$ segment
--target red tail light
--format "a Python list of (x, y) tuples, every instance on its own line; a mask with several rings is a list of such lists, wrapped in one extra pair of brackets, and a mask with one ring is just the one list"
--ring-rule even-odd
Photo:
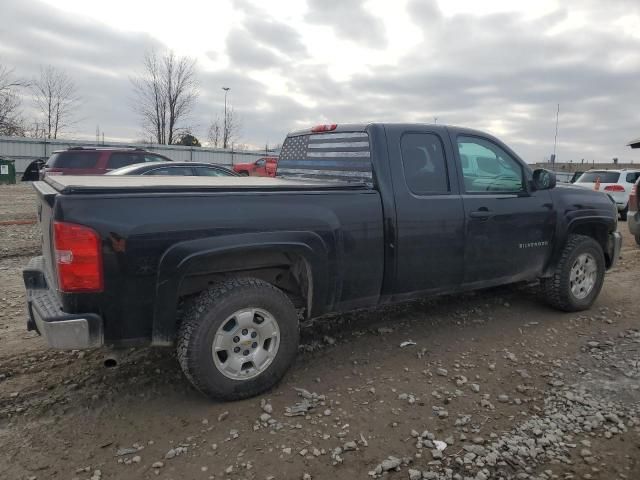
[(609, 185), (604, 188), (604, 191), (617, 192), (624, 192), (625, 190), (623, 186), (621, 185)]
[(311, 131), (313, 133), (332, 131), (336, 129), (337, 128), (337, 124), (326, 124), (324, 125), (318, 125), (312, 128)]
[(98, 233), (90, 228), (80, 225), (63, 222), (54, 222), (54, 239), (55, 259), (57, 268), (59, 289), (63, 292), (69, 293), (86, 292), (99, 292), (103, 290), (103, 273), (102, 269), (101, 242)]

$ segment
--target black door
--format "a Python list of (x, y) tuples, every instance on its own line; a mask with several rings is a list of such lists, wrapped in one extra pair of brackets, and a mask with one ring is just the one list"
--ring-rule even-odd
[(522, 162), (503, 145), (493, 139), (457, 133), (453, 135), (459, 167), (466, 226), (466, 240), (464, 264), (464, 283), (466, 287), (506, 283), (535, 277), (540, 274), (550, 253), (550, 247), (556, 224), (550, 191), (532, 191), (529, 185), (529, 171)]
[(464, 244), (464, 212), (459, 191), (451, 145), (445, 128), (416, 127), (410, 130), (392, 126), (386, 126), (392, 178), (396, 204), (397, 234), (395, 245), (396, 259), (396, 272), (393, 291), (396, 296), (410, 296), (426, 293), (446, 292), (456, 289), (462, 281)]

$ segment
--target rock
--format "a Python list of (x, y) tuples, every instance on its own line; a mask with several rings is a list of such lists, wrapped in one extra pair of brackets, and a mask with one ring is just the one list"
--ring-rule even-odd
[(331, 409), (325, 409), (323, 413), (325, 417), (326, 416), (330, 416), (332, 413)]
[(164, 467), (164, 463), (161, 461), (157, 461), (152, 464), (152, 468), (157, 469), (163, 468)]
[(437, 413), (438, 418), (443, 419), (448, 418), (449, 414), (447, 410), (439, 410)]
[(439, 376), (447, 377), (448, 376), (448, 372), (446, 369), (442, 368), (438, 368), (436, 371), (436, 374)]
[(268, 422), (271, 418), (271, 415), (267, 413), (262, 413), (259, 418), (260, 418), (260, 421), (264, 423)]
[(133, 463), (140, 463), (141, 461), (141, 456), (137, 455), (131, 459), (132, 464)]
[(266, 402), (262, 405), (262, 409), (265, 413), (270, 414), (274, 413), (273, 412), (273, 408), (271, 404), (267, 402)]
[(287, 448), (283, 448), (282, 451), (283, 453), (289, 455), (287, 454), (291, 454), (292, 450), (290, 447), (285, 447)]
[(497, 400), (502, 403), (506, 403), (509, 402), (509, 396), (505, 394), (500, 394), (502, 395), (498, 395)]
[(433, 449), (432, 451), (431, 449), (431, 454), (434, 460), (438, 460), (443, 458), (443, 453), (442, 451), (437, 449)]
[(308, 473), (304, 473), (302, 477), (302, 480), (312, 480), (312, 476)]
[(479, 393), (480, 391), (480, 385), (475, 383), (473, 383), (469, 385), (471, 389), (474, 393)]
[(177, 454), (175, 450), (176, 449), (170, 449), (165, 455), (165, 459), (170, 459), (174, 458)]
[(357, 449), (357, 445), (355, 441), (349, 441), (344, 444), (343, 449), (345, 451), (350, 451), (355, 450)]
[(385, 472), (388, 471), (393, 470), (399, 467), (401, 463), (401, 459), (398, 458), (393, 456), (389, 456), (387, 459), (383, 460), (381, 464), (380, 463), (381, 470)]
[(421, 480), (422, 478), (422, 472), (418, 470), (414, 469), (409, 469), (408, 471), (409, 479), (412, 480)]
[(223, 421), (229, 416), (229, 412), (227, 411), (222, 412), (224, 413), (219, 414), (217, 418), (218, 422), (222, 422)]

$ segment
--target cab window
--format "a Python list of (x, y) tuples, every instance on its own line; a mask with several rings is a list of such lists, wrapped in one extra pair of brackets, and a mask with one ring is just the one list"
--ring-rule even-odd
[(402, 160), (407, 187), (414, 195), (443, 194), (449, 192), (448, 176), (442, 143), (437, 135), (424, 133), (407, 133), (402, 136), (401, 143)]
[(520, 163), (502, 148), (496, 144), (486, 139), (464, 136), (459, 136), (457, 140), (458, 149), (460, 157), (465, 189), (466, 193), (501, 192), (520, 192), (525, 191), (523, 169)]

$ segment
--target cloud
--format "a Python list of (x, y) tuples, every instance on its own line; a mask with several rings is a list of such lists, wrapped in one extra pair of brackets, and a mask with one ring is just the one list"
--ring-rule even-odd
[(276, 67), (283, 65), (284, 58), (258, 43), (249, 32), (241, 28), (234, 28), (229, 34), (226, 42), (227, 50), (227, 54), (234, 65), (256, 69)]
[[(242, 122), (242, 142), (257, 145), (280, 143), (287, 131), (322, 122), (412, 121), (456, 124), (488, 130), (505, 140), (529, 162), (547, 159), (553, 148), (556, 106), (560, 103), (558, 160), (638, 158), (625, 144), (640, 135), (640, 111), (637, 107), (637, 80), (640, 76), (640, 38), (634, 26), (640, 12), (640, 2), (633, 0), (613, 0), (605, 4), (595, 0), (567, 0), (544, 16), (533, 18), (514, 12), (488, 15), (443, 15), (436, 1), (410, 0), (394, 20), (372, 10), (376, 2), (312, 0), (298, 18), (245, 0), (234, 0), (234, 17), (216, 20), (232, 24), (225, 42), (193, 46), (203, 60), (197, 68), (202, 92), (188, 124), (203, 139), (210, 120), (222, 114), (224, 97), (221, 86), (230, 86), (229, 99)], [(139, 139), (139, 122), (133, 111), (129, 77), (138, 71), (146, 49), (168, 47), (146, 33), (121, 31), (99, 22), (76, 16), (37, 0), (4, 0), (0, 33), (0, 61), (15, 68), (16, 73), (28, 78), (37, 75), (40, 64), (51, 64), (67, 71), (78, 85), (83, 101), (75, 134), (91, 138), (98, 123), (108, 138)], [(313, 47), (323, 40), (318, 24), (333, 29), (338, 37), (349, 42), (349, 61), (358, 73), (337, 79), (330, 57), (312, 57)], [(418, 34), (411, 45), (388, 41), (388, 32), (398, 32), (397, 21)], [(386, 61), (357, 54), (367, 52), (389, 53)], [(339, 49), (331, 54), (340, 59), (345, 53)]]
[(304, 19), (310, 24), (330, 26), (338, 35), (349, 40), (378, 48), (382, 48), (387, 45), (386, 31), (384, 23), (381, 18), (374, 15), (358, 0), (308, 0), (308, 11)]

